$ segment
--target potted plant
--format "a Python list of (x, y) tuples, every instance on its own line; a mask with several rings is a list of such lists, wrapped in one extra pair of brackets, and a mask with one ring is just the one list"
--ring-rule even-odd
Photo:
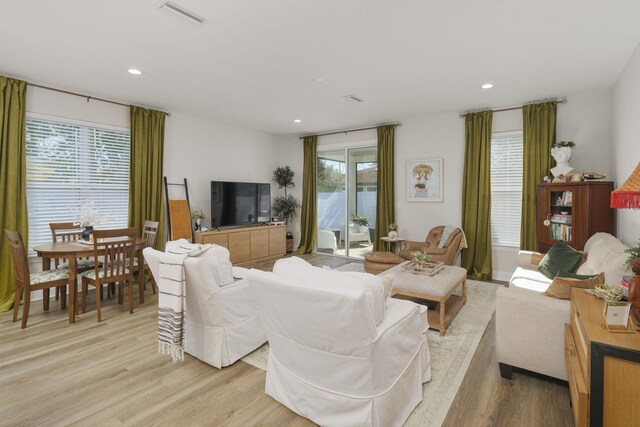
[(632, 309), (637, 318), (640, 319), (640, 239), (635, 246), (629, 248), (625, 251), (629, 256), (626, 262), (628, 268), (632, 270), (633, 274), (629, 281), (629, 285), (628, 300), (631, 304)]
[(561, 141), (559, 142), (553, 142), (551, 149), (551, 155), (557, 163), (554, 167), (550, 169), (551, 172), (555, 178), (554, 182), (562, 182), (566, 181), (565, 175), (574, 169), (569, 164), (569, 160), (571, 159), (573, 148), (576, 144), (572, 141)]
[(414, 265), (416, 270), (422, 270), (426, 264), (430, 262), (432, 258), (432, 255), (424, 253), (425, 252), (419, 251), (415, 251), (417, 252), (411, 252), (413, 259)]
[(195, 210), (191, 213), (191, 217), (195, 222), (196, 226), (195, 227), (196, 230), (199, 230), (201, 227), (201, 222), (205, 217), (205, 216), (202, 210)]
[(82, 236), (83, 240), (89, 241), (93, 232), (93, 228), (101, 222), (102, 218), (98, 210), (95, 206), (93, 201), (85, 200), (81, 205), (75, 216), (73, 224), (78, 226), (83, 227)]
[(367, 227), (369, 226), (368, 220), (368, 216), (361, 216), (355, 213), (353, 214), (352, 215), (352, 222), (357, 225)]
[(295, 187), (294, 179), (295, 173), (289, 166), (285, 166), (276, 168), (273, 173), (273, 179), (279, 186), (279, 188), (284, 188), (284, 196), (281, 196), (274, 198), (272, 206), (274, 215), (287, 224), (289, 220), (294, 218), (296, 214), (296, 211), (300, 206), (299, 202), (291, 195), (287, 195), (287, 189)]

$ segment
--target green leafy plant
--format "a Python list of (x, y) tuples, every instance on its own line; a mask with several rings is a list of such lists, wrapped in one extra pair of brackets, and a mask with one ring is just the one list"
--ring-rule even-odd
[(299, 202), (291, 195), (287, 195), (287, 189), (295, 187), (294, 179), (295, 173), (289, 166), (282, 166), (275, 169), (273, 173), (273, 181), (277, 183), (280, 188), (284, 188), (284, 196), (280, 196), (273, 199), (272, 208), (273, 215), (288, 224), (288, 221), (294, 218), (296, 214), (296, 211), (300, 206)]
[(368, 217), (369, 216), (360, 216), (355, 213), (353, 214), (352, 215), (352, 222), (357, 225), (366, 227), (369, 226)]
[(291, 195), (283, 196), (277, 197), (273, 200), (272, 209), (275, 216), (284, 221), (288, 223), (289, 220), (294, 218), (296, 214), (296, 210), (301, 206), (296, 199)]
[(553, 143), (551, 148), (554, 148), (571, 147), (571, 148), (575, 147), (575, 143), (572, 141), (562, 141), (558, 142), (555, 142)]
[(205, 218), (205, 215), (202, 210), (194, 210), (191, 214), (191, 218), (194, 220), (203, 219)]
[(625, 253), (629, 254), (629, 257), (627, 259), (626, 264), (629, 269), (633, 268), (634, 264), (637, 259), (640, 259), (640, 239), (636, 245), (625, 250)]
[(389, 225), (389, 231), (397, 231), (398, 229), (398, 225), (396, 223), (392, 223), (390, 224)]
[(294, 179), (295, 173), (289, 166), (283, 166), (275, 169), (273, 173), (273, 181), (279, 185), (279, 188), (284, 188), (285, 198), (287, 195), (287, 189), (295, 187)]

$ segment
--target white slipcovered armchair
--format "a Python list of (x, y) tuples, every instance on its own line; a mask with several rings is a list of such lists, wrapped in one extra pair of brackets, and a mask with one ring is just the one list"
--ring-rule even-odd
[(335, 233), (331, 230), (325, 229), (318, 229), (317, 242), (317, 247), (318, 251), (330, 251), (330, 253), (335, 254), (337, 250), (337, 242)]
[(371, 245), (370, 235), (369, 228), (366, 226), (354, 224), (350, 224), (348, 228), (349, 236), (349, 243), (358, 242), (367, 242), (368, 245)]
[(385, 298), (381, 278), (365, 273), (342, 272), (314, 267), (299, 258), (294, 257), (277, 261), (272, 272), (253, 270), (249, 272), (249, 281), (258, 299), (259, 310), (270, 344), (265, 390), (267, 394), (300, 415), (321, 425), (334, 426), (401, 426), (418, 403), (422, 402), (422, 383), (431, 380), (430, 356), (425, 333), (428, 327), (423, 316), (425, 308), (409, 301)]
[[(220, 246), (214, 246), (199, 257), (185, 259), (184, 263), (186, 286), (185, 311), (185, 352), (217, 368), (228, 366), (266, 342), (266, 335), (257, 310), (257, 303), (247, 279), (234, 280), (228, 249)], [(156, 282), (159, 283), (159, 262), (164, 253), (147, 247), (143, 253)], [(200, 245), (192, 245), (185, 239), (166, 243), (165, 251), (172, 251), (177, 248), (187, 248)]]

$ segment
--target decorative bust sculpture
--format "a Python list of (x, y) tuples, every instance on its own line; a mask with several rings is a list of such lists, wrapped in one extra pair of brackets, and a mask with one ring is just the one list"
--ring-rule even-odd
[(557, 165), (550, 170), (554, 177), (558, 177), (560, 175), (565, 175), (574, 170), (568, 163), (572, 155), (572, 151), (575, 144), (571, 141), (562, 141), (558, 143), (554, 143), (551, 149), (551, 153), (552, 157), (556, 160)]

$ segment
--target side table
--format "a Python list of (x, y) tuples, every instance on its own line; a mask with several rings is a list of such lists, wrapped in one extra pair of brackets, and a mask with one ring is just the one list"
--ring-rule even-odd
[(384, 243), (385, 241), (385, 246), (388, 252), (392, 252), (398, 255), (403, 248), (404, 244), (406, 240), (405, 238), (400, 238), (400, 237), (393, 239), (390, 238), (385, 236), (380, 238)]

